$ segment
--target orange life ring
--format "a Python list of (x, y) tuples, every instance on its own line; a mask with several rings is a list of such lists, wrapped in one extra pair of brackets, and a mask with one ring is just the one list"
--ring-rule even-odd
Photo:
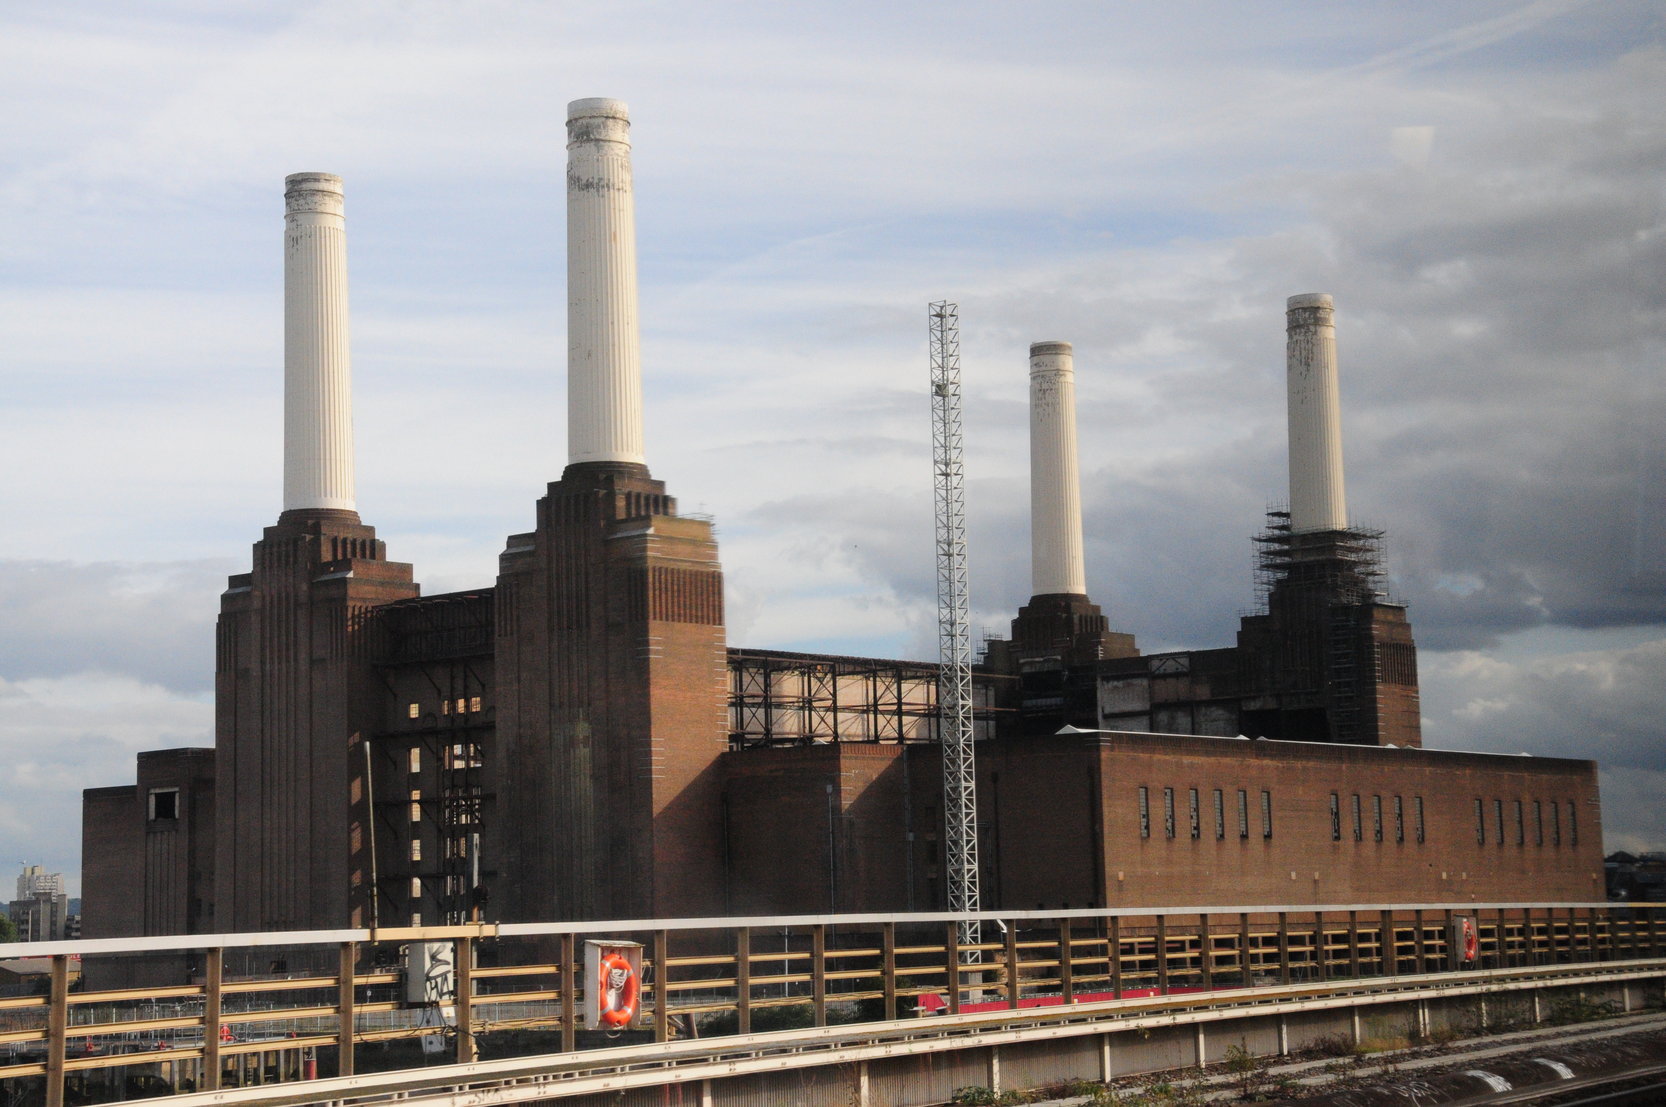
[(636, 1016), (640, 990), (639, 980), (629, 961), (624, 957), (616, 953), (601, 959), (598, 986), (605, 1005), (609, 991), (609, 978), (613, 971), (622, 970), (625, 975), (619, 991), (617, 1006), (604, 1006), (600, 1012), (601, 1021), (614, 1028), (622, 1028), (631, 1024)]
[(1466, 917), (1462, 920), (1462, 938), (1463, 960), (1467, 962), (1475, 962), (1478, 957), (1478, 933), (1473, 919)]

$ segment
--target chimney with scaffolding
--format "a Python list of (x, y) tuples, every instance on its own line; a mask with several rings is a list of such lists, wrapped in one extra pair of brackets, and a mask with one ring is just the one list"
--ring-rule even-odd
[(1404, 605), (1391, 600), (1384, 590), (1381, 531), (1349, 525), (1346, 511), (1341, 446), (1339, 395), (1332, 299), (1328, 294), (1290, 296), (1287, 307), (1290, 509), (1269, 511), (1267, 528), (1257, 537), (1256, 581), (1263, 612), (1244, 618), (1238, 637), (1246, 685), (1260, 691), (1242, 704), (1241, 718), (1247, 734), (1272, 738), (1374, 745), (1421, 746), (1415, 651)]

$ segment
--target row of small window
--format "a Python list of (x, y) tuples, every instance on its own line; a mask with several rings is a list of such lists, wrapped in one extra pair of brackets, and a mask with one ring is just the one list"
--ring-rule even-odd
[[(1402, 796), (1396, 794), (1392, 799), (1393, 840), (1397, 843), (1406, 842), (1406, 806)], [(1382, 795), (1372, 795), (1371, 800), (1372, 824), (1372, 837), (1375, 842), (1383, 842), (1385, 838), (1385, 815)], [(1354, 842), (1365, 841), (1365, 827), (1361, 794), (1351, 795), (1352, 832)], [(1343, 827), (1341, 799), (1338, 793), (1332, 792), (1330, 796), (1331, 837), (1334, 842), (1342, 840)], [(1415, 796), (1412, 803), (1415, 843), (1423, 844), (1426, 839), (1423, 796)]]
[[(1214, 835), (1217, 840), (1226, 840), (1228, 827), (1226, 798), (1222, 788), (1212, 790), (1212, 811)], [(1236, 827), (1238, 839), (1249, 839), (1251, 825), (1249, 793), (1239, 788), (1236, 792)], [(1172, 839), (1177, 836), (1175, 788), (1166, 787), (1161, 790), (1165, 838)], [(1190, 837), (1199, 840), (1203, 834), (1203, 814), (1200, 810), (1200, 790), (1192, 787), (1188, 792), (1188, 805)], [(1152, 837), (1152, 817), (1149, 788), (1141, 785), (1138, 789), (1138, 806), (1141, 838)], [(1261, 837), (1268, 840), (1273, 836), (1272, 798), (1269, 790), (1261, 790), (1259, 807)]]
[[(482, 709), (482, 698), (478, 696), (445, 699), (440, 702), (440, 715), (479, 713)], [(412, 701), (408, 706), (408, 718), (415, 719), (421, 717), (421, 704)]]
[[(1515, 799), (1509, 824), (1513, 829), (1514, 844), (1520, 846), (1527, 845), (1527, 829), (1525, 800)], [(1505, 844), (1507, 830), (1505, 800), (1495, 798), (1492, 802), (1493, 841), (1501, 847)], [(1532, 804), (1534, 844), (1540, 847), (1546, 845), (1546, 801), (1534, 800)], [(1552, 800), (1548, 802), (1551, 845), (1562, 846), (1563, 825), (1560, 802)], [(1473, 800), (1478, 844), (1485, 845), (1488, 841), (1488, 822), (1486, 804), (1481, 798)], [(1578, 828), (1576, 806), (1570, 799), (1566, 804), (1568, 843), (1572, 848), (1578, 846)]]
[[(448, 770), (479, 768), (483, 766), (483, 759), (478, 745), (473, 743), (457, 743), (441, 749), (443, 767)], [(411, 774), (421, 773), (423, 759), (421, 746), (413, 746), (408, 751), (408, 769)]]

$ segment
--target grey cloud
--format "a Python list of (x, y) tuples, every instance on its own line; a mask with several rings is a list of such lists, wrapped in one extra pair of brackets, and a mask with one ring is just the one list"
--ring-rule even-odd
[(6, 611), (6, 634), (0, 638), (0, 674), (12, 681), (38, 677), (62, 677), (92, 671), (120, 673), (182, 692), (201, 692), (212, 688), (214, 622), (231, 563), (217, 560), (149, 564), (94, 563), (0, 560), (0, 607)]
[(1424, 737), (1431, 746), (1489, 752), (1589, 758), (1601, 763), (1608, 848), (1666, 849), (1666, 748), (1660, 741), (1659, 719), (1666, 716), (1666, 642), (1663, 638), (1620, 649), (1554, 654), (1520, 661), (1502, 660), (1470, 652), (1422, 654), (1420, 666), (1427, 717)]

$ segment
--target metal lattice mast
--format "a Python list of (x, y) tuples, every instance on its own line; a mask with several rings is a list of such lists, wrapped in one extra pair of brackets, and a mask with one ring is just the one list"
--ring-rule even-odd
[[(938, 687), (939, 734), (944, 758), (944, 810), (947, 863), (948, 906), (952, 912), (976, 912), (980, 905), (974, 758), (973, 754), (971, 660), (964, 499), (963, 446), (957, 304), (934, 301), (929, 309), (935, 486), (937, 576), (940, 671)], [(960, 942), (971, 946), (979, 941), (979, 926), (974, 919), (959, 923)]]

